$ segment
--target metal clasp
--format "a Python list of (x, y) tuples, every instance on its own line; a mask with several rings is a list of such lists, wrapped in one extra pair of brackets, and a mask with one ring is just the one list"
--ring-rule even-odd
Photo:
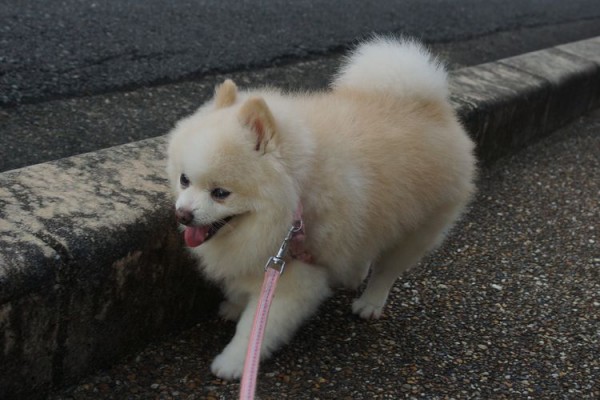
[(285, 265), (284, 258), (286, 254), (291, 240), (294, 234), (301, 231), (303, 227), (303, 223), (302, 219), (301, 219), (294, 222), (288, 231), (276, 255), (270, 258), (266, 264), (264, 269), (272, 268), (276, 270), (282, 275)]
[(285, 265), (285, 261), (282, 259), (276, 256), (272, 257), (270, 257), (266, 265), (265, 266), (265, 271), (269, 268), (275, 269), (277, 271), (281, 274), (283, 273)]

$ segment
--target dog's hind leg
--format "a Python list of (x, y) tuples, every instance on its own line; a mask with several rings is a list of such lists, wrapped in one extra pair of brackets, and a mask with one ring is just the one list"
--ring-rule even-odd
[(373, 263), (370, 277), (366, 288), (361, 296), (353, 302), (352, 309), (354, 313), (365, 319), (378, 319), (381, 315), (391, 289), (397, 278), (403, 273), (418, 263), (423, 256), (441, 243), (447, 231), (458, 215), (457, 208), (450, 211), (437, 213), (425, 224), (404, 236), (400, 242), (382, 253), (378, 260)]

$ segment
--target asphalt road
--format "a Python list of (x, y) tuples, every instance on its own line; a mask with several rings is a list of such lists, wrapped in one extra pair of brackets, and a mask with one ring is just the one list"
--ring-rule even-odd
[[(82, 96), (5, 108), (0, 107), (0, 172), (138, 140), (162, 135), (168, 132), (179, 118), (189, 114), (212, 95), (214, 85), (226, 78), (232, 78), (242, 87), (257, 85), (272, 85), (292, 90), (320, 89), (326, 86), (339, 64), (339, 54), (335, 52), (329, 56), (315, 57), (265, 68), (245, 69), (225, 74), (208, 74), (198, 78), (181, 82), (88, 96)], [(520, 27), (468, 40), (430, 44), (434, 53), (447, 63), (451, 69), (495, 60), (547, 47), (600, 35), (600, 23), (595, 20), (584, 20), (554, 25), (531, 27)]]
[[(352, 292), (337, 293), (288, 345), (262, 366), (257, 392), (261, 399), (396, 399), (400, 398), (567, 399), (599, 399), (600, 395), (600, 257), (598, 244), (600, 224), (600, 109), (517, 154), (501, 160), (481, 174), (478, 196), (462, 222), (457, 225), (443, 247), (395, 285), (383, 318), (369, 323), (359, 319), (351, 313)], [(232, 336), (235, 326), (212, 315), (189, 331), (153, 344), (114, 367), (82, 380), (79, 384), (54, 393), (49, 400), (144, 399), (236, 399), (239, 385), (215, 379), (209, 372), (210, 361)]]
[(595, 22), (600, 30), (600, 3), (596, 0), (433, 0), (375, 1), (353, 0), (338, 1), (320, 0), (301, 1), (273, 0), (258, 2), (231, 0), (210, 1), (112, 0), (103, 1), (75, 0), (29, 2), (4, 0), (0, 6), (0, 105), (12, 105), (74, 95), (79, 96), (197, 78), (207, 73), (249, 69), (336, 51), (372, 32), (391, 32), (415, 36), (429, 43), (462, 41), (500, 32), (524, 28), (551, 26), (577, 22)]
[(457, 0), (420, 0), (367, 2), (356, 0), (333, 2), (322, 0), (289, 2), (272, 0), (259, 4), (232, 0), (187, 2), (150, 0), (143, 2), (116, 0), (97, 2), (66, 0), (59, 2), (0, 1), (0, 172), (164, 134), (182, 117), (190, 113), (211, 95), (215, 83), (232, 76), (241, 86), (268, 84), (295, 90), (318, 89), (326, 85), (339, 62), (339, 54), (349, 44), (371, 32), (390, 32), (421, 37), (452, 68), (485, 62), (547, 47), (600, 35), (600, 2), (588, 0), (501, 1)]

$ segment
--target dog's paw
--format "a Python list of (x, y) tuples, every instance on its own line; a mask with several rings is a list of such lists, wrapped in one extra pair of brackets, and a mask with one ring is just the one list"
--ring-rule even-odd
[(232, 322), (238, 321), (244, 309), (243, 305), (226, 300), (221, 302), (218, 313), (220, 317), (228, 321), (234, 321)]
[(358, 315), (362, 318), (367, 320), (374, 319), (378, 319), (381, 317), (383, 310), (383, 306), (378, 306), (371, 303), (362, 298), (355, 299), (352, 305), (352, 310), (354, 314)]
[(225, 380), (237, 380), (241, 378), (243, 370), (245, 358), (245, 351), (232, 351), (232, 349), (227, 348), (215, 358), (211, 365), (211, 372), (218, 377)]

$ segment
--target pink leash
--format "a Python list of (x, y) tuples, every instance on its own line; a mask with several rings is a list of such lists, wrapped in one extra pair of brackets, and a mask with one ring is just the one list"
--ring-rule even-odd
[(285, 264), (284, 258), (291, 241), (296, 238), (303, 240), (303, 223), (301, 218), (302, 210), (300, 203), (294, 215), (294, 221), (276, 255), (270, 258), (265, 266), (265, 274), (257, 307), (254, 318), (245, 360), (240, 391), (240, 400), (249, 400), (254, 399), (258, 373), (262, 343), (272, 300), (279, 277), (283, 273)]

